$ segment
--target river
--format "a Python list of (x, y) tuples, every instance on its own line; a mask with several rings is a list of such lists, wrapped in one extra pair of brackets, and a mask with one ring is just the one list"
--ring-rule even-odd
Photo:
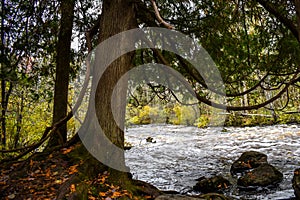
[[(228, 127), (224, 128), (218, 127), (210, 127), (202, 129), (194, 127), (167, 125), (142, 125), (127, 128), (125, 134), (126, 141), (132, 144), (133, 148), (125, 152), (126, 159), (126, 163), (130, 168), (134, 178), (145, 181), (152, 184), (162, 190), (174, 190), (181, 193), (188, 194), (195, 194), (191, 189), (196, 183), (195, 179), (204, 176), (208, 177), (220, 174), (234, 182), (230, 175), (230, 166), (243, 152), (251, 150), (259, 151), (268, 155), (268, 162), (284, 173), (284, 179), (277, 188), (269, 189), (262, 188), (258, 191), (250, 192), (240, 191), (238, 187), (234, 187), (226, 194), (237, 199), (270, 199), (274, 200), (285, 199), (291, 199), (294, 195), (291, 182), (294, 169), (300, 167), (300, 125), (285, 125), (246, 127)], [(146, 137), (152, 137), (155, 143), (146, 142)]]

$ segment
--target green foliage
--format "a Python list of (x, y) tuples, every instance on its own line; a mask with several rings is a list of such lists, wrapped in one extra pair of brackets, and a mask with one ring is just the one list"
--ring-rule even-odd
[(299, 125), (300, 121), (300, 113), (288, 114), (290, 113), (284, 113), (280, 114), (278, 119), (278, 123), (283, 124), (294, 123), (298, 123)]
[(21, 88), (20, 86), (16, 86), (16, 90), (11, 94), (8, 105), (6, 119), (6, 128), (8, 135), (7, 146), (11, 148), (23, 146), (32, 144), (38, 141), (41, 137), (46, 127), (51, 126), (52, 106), (47, 99), (47, 95), (41, 94), (40, 93), (44, 89), (33, 91), (27, 87)]
[(126, 124), (140, 124), (161, 123), (166, 123), (178, 125), (194, 125), (197, 119), (197, 114), (198, 114), (192, 106), (181, 106), (180, 104), (176, 103), (175, 104), (161, 105), (150, 105), (135, 107), (131, 104), (127, 104), (126, 120)]

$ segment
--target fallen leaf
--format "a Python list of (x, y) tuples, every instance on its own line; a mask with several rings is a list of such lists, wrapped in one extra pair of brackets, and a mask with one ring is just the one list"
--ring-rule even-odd
[(120, 192), (114, 192), (111, 197), (112, 198), (116, 198), (122, 196)]
[(76, 165), (70, 166), (69, 169), (69, 174), (73, 174), (79, 171), (77, 169), (78, 165), (77, 163)]
[(61, 184), (62, 182), (62, 180), (56, 180), (55, 183), (57, 184)]
[(63, 151), (62, 154), (67, 154), (73, 150), (73, 147), (69, 147), (71, 148), (63, 148), (62, 151)]
[(30, 165), (31, 168), (34, 164), (34, 162), (31, 158), (30, 162), (29, 166)]
[(6, 185), (6, 183), (7, 182), (4, 181), (0, 182), (0, 185)]
[(104, 192), (99, 192), (99, 196), (103, 196), (102, 197), (106, 196), (106, 193)]
[(46, 177), (50, 177), (51, 176), (51, 172), (50, 168), (47, 168), (46, 171)]
[(71, 192), (75, 192), (76, 190), (75, 184), (71, 184), (70, 189)]
[(14, 199), (15, 198), (15, 194), (11, 194), (6, 197), (9, 199)]

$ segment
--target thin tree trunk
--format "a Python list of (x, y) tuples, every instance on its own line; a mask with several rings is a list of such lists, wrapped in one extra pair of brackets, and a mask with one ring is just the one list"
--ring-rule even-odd
[(14, 148), (16, 149), (18, 146), (20, 138), (21, 130), (21, 126), (23, 117), (24, 103), (24, 91), (22, 91), (21, 95), (21, 99), (20, 106), (19, 104), (17, 109), (16, 126), (16, 132), (14, 140)]
[[(58, 38), (57, 48), (56, 69), (55, 89), (54, 96), (53, 121), (54, 124), (59, 121), (66, 116), (67, 112), (68, 104), (68, 97), (69, 75), (70, 67), (71, 41), (73, 24), (74, 12), (75, 0), (62, 0), (61, 3), (60, 9), (62, 13), (60, 24), (60, 30)], [(58, 129), (57, 134), (50, 138), (48, 145), (48, 147), (51, 147), (63, 144), (67, 141), (67, 125), (65, 124)]]
[(295, 0), (296, 15), (297, 17), (297, 25), (298, 39), (298, 40), (300, 44), (300, 0)]
[(6, 129), (6, 113), (7, 111), (9, 98), (11, 94), (13, 86), (11, 82), (8, 87), (9, 87), (7, 91), (7, 84), (8, 82), (4, 80), (2, 80), (1, 83), (1, 134), (1, 142), (4, 147), (6, 146), (6, 140), (7, 136)]

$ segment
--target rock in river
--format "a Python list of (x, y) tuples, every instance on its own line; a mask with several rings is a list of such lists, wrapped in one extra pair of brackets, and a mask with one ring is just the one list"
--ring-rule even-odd
[(238, 173), (243, 173), (247, 171), (248, 170), (258, 167), (263, 164), (267, 164), (267, 155), (264, 154), (256, 151), (246, 151), (248, 152), (244, 152), (232, 165), (230, 171), (232, 175), (236, 175)]
[(166, 195), (161, 195), (155, 198), (155, 200), (197, 200), (202, 199), (200, 200), (205, 200), (204, 198), (200, 198), (192, 197), (182, 195), (168, 194), (164, 194)]
[(240, 186), (246, 187), (253, 186), (259, 186), (266, 187), (264, 186), (274, 185), (282, 181), (283, 179), (283, 174), (279, 171), (273, 166), (269, 164), (263, 164), (258, 167), (249, 172), (248, 172), (243, 176), (239, 178), (237, 184)]
[(231, 184), (228, 180), (223, 177), (219, 175), (220, 176), (216, 176), (209, 178), (202, 177), (198, 180), (197, 184), (192, 188), (196, 191), (199, 191), (203, 193), (217, 192), (221, 192), (223, 190), (228, 188)]
[(155, 198), (155, 200), (229, 200), (231, 199), (221, 194), (213, 193), (208, 193), (210, 194), (206, 194), (198, 196), (186, 196), (182, 195), (168, 194), (162, 195)]
[(294, 176), (292, 180), (292, 184), (294, 191), (295, 196), (298, 198), (296, 199), (300, 199), (300, 167), (298, 170), (297, 168), (294, 172)]

